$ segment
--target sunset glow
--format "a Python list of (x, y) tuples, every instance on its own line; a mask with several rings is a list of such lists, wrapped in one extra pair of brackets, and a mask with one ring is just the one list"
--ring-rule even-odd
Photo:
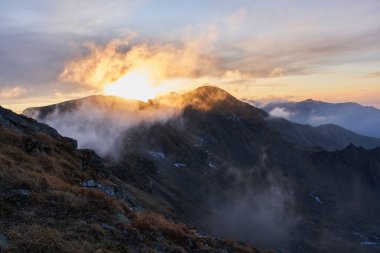
[(0, 1), (0, 16), (2, 20), (0, 51), (0, 101), (9, 108), (20, 111), (22, 106), (28, 107), (39, 105), (43, 101), (60, 101), (98, 94), (114, 95), (132, 99), (146, 100), (164, 92), (184, 92), (203, 85), (213, 85), (224, 89), (241, 99), (277, 98), (298, 101), (310, 98), (330, 102), (350, 101), (380, 107), (380, 45), (379, 21), (380, 2), (375, 0), (351, 1), (206, 1), (165, 1), (161, 3), (153, 1), (81, 1), (81, 3), (60, 1), (48, 3), (42, 0), (37, 0), (32, 4), (26, 4), (16, 1)]
[(148, 70), (140, 69), (130, 71), (121, 77), (114, 83), (106, 84), (104, 88), (104, 95), (110, 95), (117, 96), (129, 99), (135, 99), (143, 101), (154, 98), (158, 94), (154, 86), (151, 74)]

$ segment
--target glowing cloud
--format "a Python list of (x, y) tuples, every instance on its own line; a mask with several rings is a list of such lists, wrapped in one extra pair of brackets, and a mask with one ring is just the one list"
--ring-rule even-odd
[(0, 90), (0, 98), (9, 99), (13, 98), (17, 98), (25, 94), (26, 94), (26, 89), (20, 86), (17, 86), (13, 87), (9, 87), (1, 89)]
[(214, 60), (209, 54), (203, 53), (205, 48), (207, 48), (214, 43), (214, 38), (206, 37), (186, 41), (177, 45), (173, 44), (156, 44), (152, 45), (144, 44), (131, 46), (129, 40), (116, 39), (103, 46), (99, 46), (93, 43), (85, 45), (89, 51), (88, 55), (82, 58), (69, 62), (60, 76), (60, 79), (66, 82), (76, 83), (88, 86), (104, 92), (106, 94), (146, 100), (155, 96), (161, 88), (156, 88), (171, 79), (180, 78), (192, 78), (211, 73), (216, 70)]

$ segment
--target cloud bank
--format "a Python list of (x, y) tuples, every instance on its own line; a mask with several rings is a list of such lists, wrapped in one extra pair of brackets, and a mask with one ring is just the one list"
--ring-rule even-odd
[(26, 94), (27, 92), (28, 91), (24, 88), (20, 86), (16, 86), (14, 87), (8, 87), (0, 89), (0, 98), (7, 99), (18, 98)]

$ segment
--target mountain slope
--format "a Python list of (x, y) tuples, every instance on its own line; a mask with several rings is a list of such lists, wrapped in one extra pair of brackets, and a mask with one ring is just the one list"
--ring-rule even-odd
[(309, 125), (303, 125), (291, 122), (285, 119), (270, 117), (267, 120), (268, 124), (274, 129), (280, 132), (281, 135), (287, 140), (292, 143), (309, 147), (318, 146), (330, 151), (342, 149), (352, 143), (356, 146), (360, 146), (369, 149), (380, 147), (380, 139), (371, 137), (363, 136), (335, 125), (330, 124), (313, 127)]
[[(117, 177), (171, 204), (179, 219), (189, 224), (196, 226), (204, 232), (254, 243), (260, 247), (299, 252), (375, 252), (379, 246), (380, 217), (380, 205), (377, 201), (380, 195), (380, 148), (367, 150), (350, 145), (342, 151), (329, 152), (319, 149), (312, 149), (293, 144), (283, 138), (280, 133), (268, 124), (267, 118), (268, 114), (261, 110), (240, 101), (223, 91), (214, 87), (203, 87), (175, 99), (175, 105), (181, 104), (180, 110), (163, 120), (143, 121), (136, 125), (124, 129), (119, 142), (117, 159), (111, 159), (106, 167)], [(58, 114), (61, 119), (70, 119), (70, 114)], [(145, 105), (149, 108), (160, 108), (153, 102)]]
[(165, 202), (158, 202), (149, 195), (119, 180), (106, 170), (100, 157), (90, 150), (78, 150), (73, 140), (61, 136), (52, 128), (0, 107), (0, 252), (216, 252), (260, 252), (254, 248), (231, 241), (223, 241), (204, 236), (201, 237), (185, 226), (174, 222), (152, 211), (156, 208), (162, 213), (171, 213), (165, 207)]
[(354, 103), (328, 103), (309, 99), (301, 102), (290, 102), (270, 103), (262, 108), (269, 113), (280, 115), (288, 120), (302, 124), (308, 124), (314, 126), (326, 124), (334, 124), (355, 132), (366, 136), (370, 136), (380, 138), (380, 110), (369, 106), (364, 106)]

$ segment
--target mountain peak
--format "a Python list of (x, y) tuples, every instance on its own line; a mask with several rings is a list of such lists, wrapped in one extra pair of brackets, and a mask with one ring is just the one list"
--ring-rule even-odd
[(304, 100), (299, 103), (322, 103), (322, 101), (320, 101), (312, 99), (309, 98), (309, 99)]
[(204, 109), (209, 109), (215, 105), (221, 103), (230, 103), (228, 104), (236, 103), (238, 100), (230, 94), (224, 90), (220, 88), (213, 86), (203, 86), (194, 90), (183, 95), (183, 103), (187, 105), (191, 105), (197, 108)]

